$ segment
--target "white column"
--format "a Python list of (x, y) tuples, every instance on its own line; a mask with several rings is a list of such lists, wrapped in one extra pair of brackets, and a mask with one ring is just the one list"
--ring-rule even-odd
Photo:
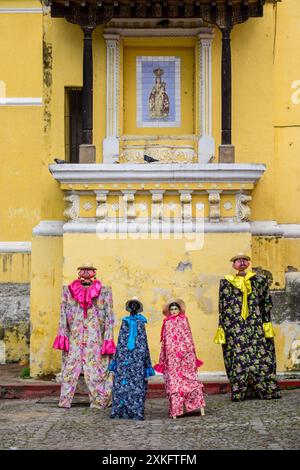
[(104, 37), (106, 41), (106, 136), (103, 142), (103, 163), (113, 163), (118, 160), (119, 156), (119, 78), (120, 54), (119, 35), (109, 34), (105, 34)]
[(215, 154), (215, 143), (212, 134), (212, 46), (213, 36), (200, 34), (199, 37), (199, 64), (200, 68), (199, 87), (199, 116), (200, 136), (198, 144), (198, 159), (199, 163), (208, 163)]

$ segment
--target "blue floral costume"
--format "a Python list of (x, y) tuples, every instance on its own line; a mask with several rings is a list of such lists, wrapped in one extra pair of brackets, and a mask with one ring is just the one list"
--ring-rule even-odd
[(145, 327), (146, 319), (142, 314), (135, 314), (123, 318), (121, 328), (119, 334), (117, 348), (114, 360), (110, 363), (109, 368), (114, 374), (113, 388), (112, 409), (111, 418), (122, 418), (144, 420), (144, 410), (147, 387), (147, 379), (151, 376), (155, 375), (155, 370), (152, 368)]

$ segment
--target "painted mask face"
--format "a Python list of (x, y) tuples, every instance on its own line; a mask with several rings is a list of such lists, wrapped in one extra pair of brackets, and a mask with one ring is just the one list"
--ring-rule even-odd
[(134, 301), (132, 301), (129, 303), (129, 307), (132, 312), (137, 312), (139, 310), (139, 306), (140, 306), (138, 302)]
[(233, 263), (233, 267), (238, 271), (243, 271), (249, 267), (250, 263), (247, 259), (243, 258), (238, 258), (240, 259), (236, 259)]
[(79, 274), (80, 278), (85, 279), (90, 279), (94, 277), (95, 275), (95, 270), (89, 269), (81, 269), (79, 272)]
[(176, 305), (171, 305), (169, 309), (170, 314), (173, 315), (177, 315), (180, 311), (179, 307)]

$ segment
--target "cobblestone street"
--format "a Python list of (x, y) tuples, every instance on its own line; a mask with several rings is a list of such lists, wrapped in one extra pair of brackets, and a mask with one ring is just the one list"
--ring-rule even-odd
[(206, 413), (204, 417), (197, 415), (185, 416), (176, 420), (169, 419), (167, 415), (167, 399), (151, 399), (146, 402), (145, 421), (109, 420), (110, 410), (90, 409), (85, 398), (76, 398), (70, 411), (57, 408), (57, 398), (46, 398), (31, 400), (0, 400), (0, 449), (59, 449), (134, 450), (138, 449), (155, 450), (252, 449), (278, 450), (283, 449), (298, 449), (300, 434), (300, 389), (296, 390), (282, 391), (282, 400), (261, 401), (257, 400), (232, 403), (229, 395), (208, 395)]

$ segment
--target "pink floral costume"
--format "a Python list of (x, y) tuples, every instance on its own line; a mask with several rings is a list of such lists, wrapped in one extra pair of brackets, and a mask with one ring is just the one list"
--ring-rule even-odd
[(80, 373), (83, 369), (85, 381), (88, 387), (91, 406), (103, 408), (108, 406), (111, 402), (111, 396), (113, 376), (108, 370), (110, 355), (115, 353), (116, 348), (113, 339), (113, 332), (114, 320), (111, 288), (102, 286), (99, 280), (94, 280), (91, 286), (85, 288), (78, 279), (67, 286), (63, 286), (59, 331), (52, 347), (63, 350), (61, 392), (59, 406), (70, 408)]
[(161, 350), (159, 362), (154, 368), (157, 372), (163, 373), (165, 381), (166, 391), (169, 401), (169, 415), (172, 417), (182, 415), (184, 411), (183, 406), (188, 411), (196, 410), (204, 407), (205, 403), (203, 392), (203, 384), (200, 383), (197, 377), (197, 370), (204, 362), (196, 358), (195, 349), (191, 331), (187, 317), (181, 311), (178, 315), (169, 315), (163, 322), (161, 333)]

